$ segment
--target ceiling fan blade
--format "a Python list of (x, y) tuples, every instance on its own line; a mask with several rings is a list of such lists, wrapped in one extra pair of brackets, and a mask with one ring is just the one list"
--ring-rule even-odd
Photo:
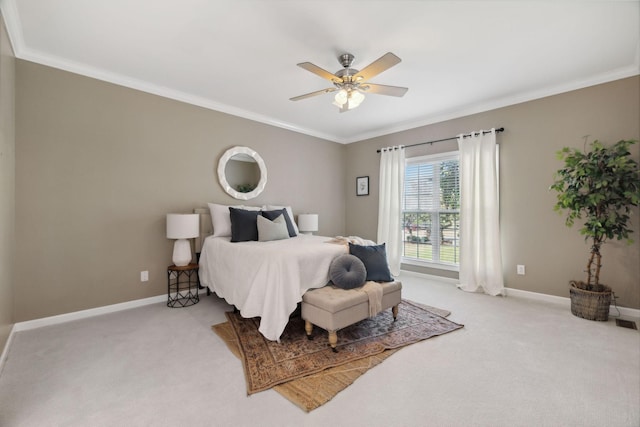
[(362, 79), (362, 81), (366, 81), (388, 69), (397, 64), (401, 62), (401, 59), (392, 53), (389, 52), (384, 55), (369, 65), (359, 72), (354, 76), (354, 80)]
[(305, 94), (291, 98), (289, 99), (292, 101), (296, 101), (323, 94), (333, 92), (337, 90), (337, 88), (328, 88)]
[(364, 84), (360, 85), (358, 89), (363, 92), (369, 94), (376, 94), (392, 96), (398, 97), (402, 97), (409, 89), (405, 87), (392, 86), (376, 84), (368, 83)]
[(302, 63), (296, 64), (300, 67), (317, 75), (332, 82), (337, 82), (341, 83), (342, 79), (335, 75), (309, 62), (304, 62)]

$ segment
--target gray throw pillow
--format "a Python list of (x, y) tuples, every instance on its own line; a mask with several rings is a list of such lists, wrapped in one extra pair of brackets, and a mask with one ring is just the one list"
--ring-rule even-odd
[(257, 218), (258, 240), (263, 242), (268, 241), (286, 239), (290, 238), (284, 215), (279, 215), (272, 221), (262, 216), (258, 216)]
[(282, 208), (284, 209), (266, 211), (262, 210), (261, 215), (268, 219), (272, 221), (280, 215), (284, 217), (285, 223), (286, 221), (289, 237), (293, 237), (297, 236), (295, 229), (292, 222), (286, 209)]
[(360, 287), (365, 283), (367, 274), (365, 267), (361, 260), (354, 256), (349, 254), (344, 254), (334, 258), (330, 266), (329, 273), (329, 277), (331, 281), (336, 286), (343, 289), (350, 289)]

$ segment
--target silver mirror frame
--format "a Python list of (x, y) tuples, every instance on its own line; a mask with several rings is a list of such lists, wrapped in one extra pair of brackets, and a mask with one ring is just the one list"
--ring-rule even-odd
[[(237, 146), (227, 150), (219, 160), (217, 173), (218, 175), (219, 183), (228, 194), (236, 199), (243, 200), (248, 200), (256, 197), (261, 194), (265, 187), (267, 182), (267, 170), (265, 162), (258, 153), (249, 147), (241, 146)], [(257, 163), (260, 170), (260, 179), (255, 189), (250, 192), (246, 193), (239, 192), (230, 186), (226, 178), (225, 171), (227, 163), (233, 156), (240, 154), (246, 154), (253, 158)]]

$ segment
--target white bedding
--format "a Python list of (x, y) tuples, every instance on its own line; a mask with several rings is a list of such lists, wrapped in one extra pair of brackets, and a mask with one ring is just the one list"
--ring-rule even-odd
[(329, 237), (307, 235), (300, 235), (294, 238), (265, 242), (247, 242), (231, 243), (229, 237), (207, 237), (201, 250), (199, 275), (201, 284), (208, 287), (218, 295), (239, 309), (244, 318), (261, 317), (259, 330), (268, 340), (278, 340), (302, 296), (308, 289), (321, 287), (327, 285), (330, 262), (337, 256), (348, 251), (348, 247), (342, 244), (328, 243)]

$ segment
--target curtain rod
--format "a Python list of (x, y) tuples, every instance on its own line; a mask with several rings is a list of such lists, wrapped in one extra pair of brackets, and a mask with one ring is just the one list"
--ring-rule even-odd
[[(421, 145), (430, 144), (451, 140), (454, 140), (458, 138), (458, 136), (454, 137), (452, 137), (436, 140), (418, 143), (404, 146), (404, 148), (407, 148)], [(494, 130), (497, 133), (502, 132), (504, 131), (504, 127), (502, 127)], [(461, 136), (463, 137), (463, 138), (472, 136), (472, 134), (465, 134)], [(490, 129), (489, 131), (483, 131), (483, 135), (491, 132)], [(377, 153), (381, 153), (381, 149), (377, 149)]]

